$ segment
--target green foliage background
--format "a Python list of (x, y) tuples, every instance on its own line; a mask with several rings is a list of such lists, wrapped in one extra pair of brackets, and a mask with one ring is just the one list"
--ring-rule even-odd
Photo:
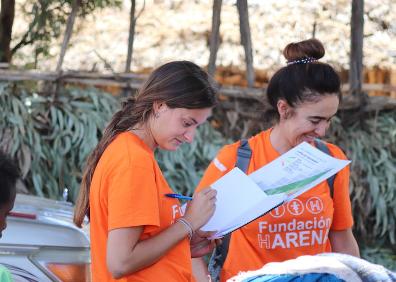
[(29, 92), (23, 85), (17, 84), (0, 83), (0, 147), (18, 159), (27, 186), (34, 194), (44, 197), (60, 199), (64, 188), (68, 188), (70, 192), (69, 199), (74, 200), (77, 195), (84, 165), (86, 158), (97, 143), (103, 129), (105, 125), (118, 106), (118, 101), (112, 96), (94, 89), (86, 89), (62, 88), (55, 100), (52, 96), (44, 96)]
[(347, 117), (338, 118), (333, 122), (329, 136), (331, 141), (343, 148), (351, 162), (351, 197), (355, 222), (355, 228), (358, 232), (360, 238), (364, 238), (366, 242), (376, 242), (380, 245), (389, 241), (394, 246), (396, 246), (396, 228), (395, 224), (396, 216), (396, 125), (396, 111), (386, 111), (378, 113), (362, 116), (354, 121), (348, 120)]
[[(102, 131), (112, 115), (119, 108), (119, 101), (109, 94), (93, 89), (62, 88), (56, 97), (39, 95), (26, 89), (32, 89), (32, 85), (0, 83), (0, 147), (17, 158), (24, 175), (25, 183), (32, 193), (42, 196), (57, 199), (61, 198), (63, 188), (68, 187), (70, 191), (69, 200), (74, 200), (77, 195), (86, 157), (97, 143)], [(396, 214), (396, 193), (395, 189), (396, 157), (396, 112), (388, 111), (360, 117), (354, 120), (348, 115), (340, 116), (333, 122), (329, 136), (330, 141), (342, 147), (352, 161), (351, 170), (351, 195), (355, 225), (355, 233), (358, 237), (360, 246), (365, 246), (362, 252), (363, 256), (369, 260), (382, 264), (392, 269), (396, 269), (396, 230), (395, 226)], [(232, 142), (208, 124), (199, 128), (194, 143), (183, 146), (175, 152), (156, 151), (158, 161), (171, 187), (180, 193), (191, 194), (202, 175), (205, 168), (224, 144)]]
[(350, 191), (354, 220), (354, 232), (362, 249), (362, 256), (370, 261), (384, 265), (391, 269), (396, 270), (396, 228), (395, 224), (396, 216), (396, 111), (384, 111), (371, 114), (365, 114), (354, 119), (349, 115), (342, 115), (333, 121), (329, 134), (330, 141), (338, 145), (345, 151), (348, 158), (352, 160), (351, 167)]

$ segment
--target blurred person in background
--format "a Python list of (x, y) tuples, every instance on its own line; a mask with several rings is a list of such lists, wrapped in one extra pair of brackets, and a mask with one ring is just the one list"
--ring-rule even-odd
[[(12, 209), (14, 205), (16, 194), (16, 182), (20, 175), (20, 171), (18, 167), (14, 161), (8, 156), (4, 152), (0, 151), (0, 239), (2, 235), (2, 232), (6, 229), (7, 225), (7, 217)], [(3, 282), (13, 281), (10, 273), (4, 266), (0, 265), (0, 281)]]

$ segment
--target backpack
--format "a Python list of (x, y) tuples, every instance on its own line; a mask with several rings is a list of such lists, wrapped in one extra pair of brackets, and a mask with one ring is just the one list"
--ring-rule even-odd
[[(219, 282), (220, 273), (227, 255), (231, 236), (232, 233), (229, 233), (222, 238), (222, 243), (214, 249), (208, 264), (208, 269), (211, 276), (213, 282)], [(249, 165), (252, 154), (252, 151), (250, 147), (247, 139), (241, 139), (240, 144), (237, 151), (237, 160), (235, 166), (242, 170), (242, 171), (246, 173)], [(329, 149), (325, 143), (319, 139), (314, 140), (315, 147), (326, 154), (331, 155), (331, 153)], [(328, 178), (327, 181), (330, 191), (330, 195), (333, 199), (334, 183), (336, 174)]]

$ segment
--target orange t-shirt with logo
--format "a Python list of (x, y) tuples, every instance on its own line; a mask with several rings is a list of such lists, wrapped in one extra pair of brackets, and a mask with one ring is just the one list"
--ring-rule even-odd
[(175, 220), (181, 216), (180, 202), (176, 199), (164, 197), (164, 193), (172, 193), (154, 157), (153, 151), (140, 139), (129, 131), (118, 135), (115, 139), (106, 149), (100, 159), (94, 173), (90, 189), (90, 228), (92, 268), (93, 282), (114, 281), (193, 281), (191, 261), (190, 246), (187, 238), (177, 244), (155, 263), (148, 267), (117, 280), (113, 279), (106, 266), (106, 251), (108, 232), (113, 229), (140, 226), (144, 226), (140, 241), (154, 236), (171, 225)]
[[(327, 182), (325, 181), (289, 202), (284, 204), (232, 233), (228, 254), (221, 273), (221, 282), (243, 271), (259, 269), (266, 263), (288, 260), (303, 255), (311, 255), (331, 251), (328, 235), (329, 230), (343, 230), (351, 227), (353, 223), (349, 193), (349, 165), (337, 174), (334, 184), (334, 193), (332, 199)], [(199, 190), (210, 185), (216, 180), (235, 167), (237, 157), (237, 151), (240, 141), (224, 147), (210, 164), (197, 188)], [(252, 151), (252, 157), (249, 164), (248, 173), (249, 174), (279, 157), (279, 153), (274, 149), (270, 141), (271, 128), (249, 139), (249, 144)], [(332, 156), (341, 159), (346, 159), (345, 155), (337, 146), (327, 143)]]

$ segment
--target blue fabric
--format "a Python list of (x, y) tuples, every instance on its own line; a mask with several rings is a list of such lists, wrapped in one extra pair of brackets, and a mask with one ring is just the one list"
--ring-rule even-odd
[[(344, 277), (348, 277), (353, 278), (349, 275), (345, 275), (345, 271), (355, 276), (355, 281), (368, 282), (396, 282), (396, 273), (391, 271), (380, 265), (374, 264), (362, 259), (345, 254), (333, 253), (324, 253), (313, 256), (303, 256), (287, 262), (281, 262), (274, 265), (278, 271), (281, 270), (282, 274), (266, 274), (266, 267), (249, 273), (250, 277), (246, 278), (241, 277), (243, 282), (339, 282), (344, 280), (335, 276)], [(318, 267), (320, 263), (327, 264), (333, 262), (337, 264), (333, 268), (331, 263), (321, 273)], [(316, 268), (311, 266), (310, 262), (316, 258)], [(297, 267), (295, 268), (290, 265), (295, 263)], [(291, 269), (286, 268), (289, 264)], [(324, 257), (330, 257), (329, 259), (325, 259)]]
[(337, 278), (335, 275), (326, 273), (308, 273), (310, 274), (293, 275), (289, 274), (275, 275), (260, 275), (248, 278), (242, 281), (245, 282), (344, 282), (344, 280)]

